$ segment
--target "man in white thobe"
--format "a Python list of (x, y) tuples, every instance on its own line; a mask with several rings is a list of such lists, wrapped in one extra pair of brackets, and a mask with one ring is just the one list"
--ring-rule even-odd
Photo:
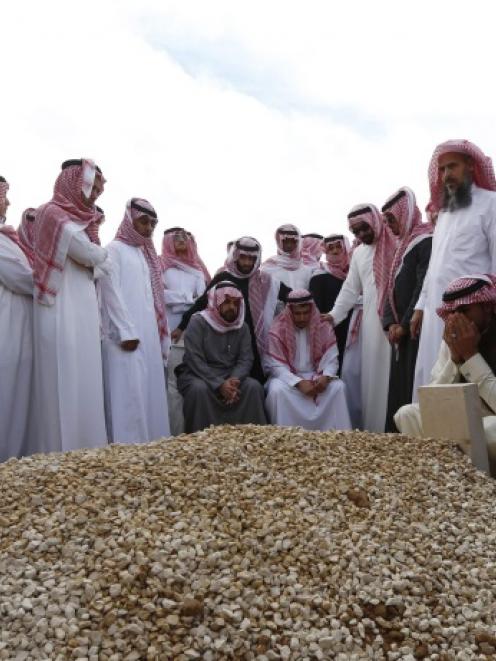
[(34, 420), (36, 435), (28, 449), (28, 453), (73, 450), (107, 445), (104, 411), (99, 312), (94, 280), (106, 269), (107, 251), (99, 245), (98, 226), (101, 214), (95, 207), (95, 200), (103, 190), (105, 179), (91, 160), (66, 160), (56, 181), (52, 199), (36, 211), (35, 233), (33, 333), (34, 337)]
[(266, 407), (270, 421), (274, 424), (285, 426), (300, 426), (308, 430), (352, 429), (347, 406), (344, 383), (337, 377), (339, 363), (337, 342), (331, 326), (321, 318), (312, 296), (307, 290), (299, 289), (289, 293), (285, 310), (276, 318), (269, 332), (266, 365), (270, 377), (267, 383)]
[(271, 279), (275, 282), (282, 283), (290, 289), (308, 289), (311, 277), (314, 272), (320, 268), (317, 264), (309, 265), (304, 262), (302, 254), (302, 241), (301, 234), (298, 228), (291, 224), (285, 224), (277, 228), (275, 236), (277, 247), (277, 255), (270, 258), (262, 264), (261, 271), (270, 275)]
[(435, 310), (441, 303), (442, 295), (450, 281), (465, 273), (496, 273), (496, 181), (491, 160), (483, 154), (479, 148), (466, 140), (451, 140), (439, 145), (434, 152), (429, 169), (429, 178), (431, 195), (430, 210), (439, 210), (432, 242), (432, 252), (422, 291), (411, 322), (411, 336), (416, 337), (421, 329), (412, 399), (417, 400), (417, 388), (429, 382), (432, 369), (436, 361), (443, 334), (443, 325)]
[[(444, 329), (438, 359), (432, 371), (431, 384), (449, 384), (463, 382), (475, 383), (478, 387), (483, 417), (483, 424), (494, 476), (496, 467), (496, 316), (495, 312), (496, 298), (496, 276), (492, 275), (475, 274), (455, 279), (448, 287), (443, 296), (443, 301), (437, 312)], [(395, 416), (395, 423), (400, 431), (411, 436), (423, 437), (419, 404), (411, 404), (400, 407)]]
[(166, 362), (169, 344), (160, 262), (154, 247), (152, 237), (157, 221), (157, 213), (148, 201), (138, 198), (133, 198), (127, 203), (125, 215), (114, 240), (107, 247), (112, 265), (111, 274), (101, 280), (101, 296), (103, 339), (102, 343), (107, 424), (110, 440), (115, 443), (141, 443), (170, 436), (164, 367)]
[(8, 185), (5, 179), (0, 176), (0, 463), (10, 458), (23, 456), (28, 441), (32, 380), (32, 339), (33, 278), (30, 258), (13, 227), (4, 225), (9, 202), (7, 197)]
[[(328, 316), (330, 320), (335, 326), (345, 319), (349, 313), (363, 296), (363, 315), (361, 323), (361, 382), (362, 416), (364, 429), (373, 432), (384, 432), (387, 407), (391, 348), (382, 327), (382, 317), (387, 290), (391, 262), (394, 256), (396, 241), (384, 223), (378, 210), (373, 204), (363, 204), (355, 206), (348, 215), (349, 228), (360, 242), (353, 252), (348, 273), (333, 307)], [(346, 362), (346, 353), (342, 373), (343, 381)]]

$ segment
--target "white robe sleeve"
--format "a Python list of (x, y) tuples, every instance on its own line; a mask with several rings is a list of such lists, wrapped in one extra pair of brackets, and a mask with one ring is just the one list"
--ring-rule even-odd
[(271, 356), (267, 356), (264, 362), (264, 367), (270, 376), (281, 380), (290, 387), (296, 386), (302, 379), (301, 377), (293, 373), (285, 364), (278, 361)]
[(431, 385), (440, 384), (450, 384), (460, 382), (460, 373), (459, 366), (452, 361), (450, 351), (446, 343), (442, 341), (437, 361), (434, 366), (431, 373)]
[(358, 268), (358, 263), (356, 258), (357, 252), (352, 255), (349, 271), (336, 300), (333, 308), (330, 312), (333, 318), (334, 326), (337, 326), (340, 322), (344, 320), (350, 311), (357, 303), (362, 293), (363, 286)]
[(322, 357), (319, 363), (318, 367), (318, 371), (321, 372), (325, 376), (329, 377), (333, 377), (337, 375), (339, 365), (338, 354), (338, 350), (337, 343), (334, 343), (327, 351)]
[(82, 232), (77, 232), (72, 235), (68, 250), (68, 256), (80, 265), (91, 268), (103, 263), (107, 256), (107, 250), (96, 244), (81, 236)]
[(192, 304), (193, 302), (190, 298), (186, 292), (175, 291), (170, 289), (165, 288), (164, 293), (165, 301), (166, 305), (170, 306), (179, 304), (183, 305), (188, 303)]
[(460, 367), (460, 371), (468, 382), (477, 384), (480, 396), (492, 411), (496, 412), (496, 377), (487, 363), (484, 359), (481, 354), (477, 353)]
[(110, 331), (110, 338), (120, 342), (139, 338), (123, 298), (120, 286), (120, 261), (117, 253), (113, 253), (111, 261), (111, 267), (108, 273), (102, 276), (99, 280), (99, 286), (101, 298), (101, 304), (108, 319)]
[[(26, 264), (21, 255), (16, 255), (14, 243), (12, 251), (6, 242), (0, 241), (0, 281), (5, 288), (17, 294), (33, 296), (33, 276), (31, 268)], [(11, 239), (6, 239), (11, 243)]]

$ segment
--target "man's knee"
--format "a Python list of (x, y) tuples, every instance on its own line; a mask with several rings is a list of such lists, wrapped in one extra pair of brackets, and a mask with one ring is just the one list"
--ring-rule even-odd
[(263, 387), (260, 382), (255, 379), (251, 377), (246, 377), (241, 385), (241, 392), (250, 396), (257, 396), (264, 397), (264, 391)]
[(421, 437), (422, 435), (422, 429), (420, 411), (418, 404), (409, 404), (401, 407), (394, 416), (394, 420), (399, 432), (407, 435)]
[(194, 378), (188, 386), (185, 394), (188, 398), (192, 397), (192, 398), (205, 396), (209, 388), (206, 382), (198, 378)]

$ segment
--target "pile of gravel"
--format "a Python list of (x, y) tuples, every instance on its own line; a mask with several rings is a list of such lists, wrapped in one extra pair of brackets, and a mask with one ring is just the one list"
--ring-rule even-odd
[(0, 465), (0, 659), (81, 659), (108, 661), (150, 659), (259, 659), (468, 659), (496, 657), (496, 482), (474, 470), (467, 458), (449, 443), (361, 433), (317, 433), (288, 428), (247, 426), (213, 428), (197, 434), (140, 446), (113, 446), (100, 450), (36, 456)]

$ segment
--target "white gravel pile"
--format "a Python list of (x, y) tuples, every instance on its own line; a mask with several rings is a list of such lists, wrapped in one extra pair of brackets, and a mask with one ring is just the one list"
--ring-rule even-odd
[(448, 443), (360, 433), (311, 433), (296, 429), (248, 426), (215, 428), (190, 436), (142, 446), (114, 446), (102, 450), (33, 457), (0, 465), (0, 659), (85, 659), (93, 661), (259, 659), (459, 659), (496, 658), (496, 483), (472, 468), (468, 459)]

